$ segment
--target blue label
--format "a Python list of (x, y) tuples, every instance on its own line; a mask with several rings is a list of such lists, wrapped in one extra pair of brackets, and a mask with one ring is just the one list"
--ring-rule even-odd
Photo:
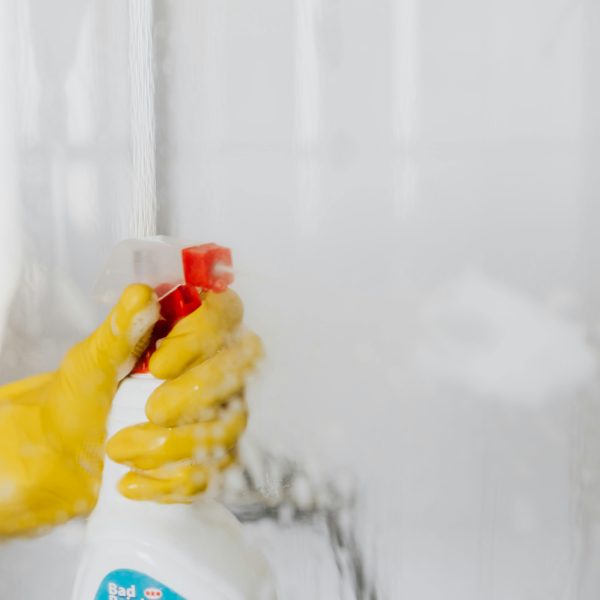
[(135, 571), (122, 569), (114, 571), (108, 574), (102, 582), (96, 595), (95, 600), (186, 600), (184, 598), (163, 584), (148, 576)]

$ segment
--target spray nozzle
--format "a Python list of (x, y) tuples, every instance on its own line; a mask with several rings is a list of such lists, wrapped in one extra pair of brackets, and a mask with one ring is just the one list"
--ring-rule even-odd
[(165, 337), (182, 318), (190, 314), (201, 305), (201, 291), (224, 292), (233, 280), (232, 260), (230, 249), (211, 243), (193, 246), (174, 239), (161, 236), (139, 240), (127, 240), (117, 245), (111, 255), (106, 267), (95, 288), (95, 296), (103, 302), (114, 303), (125, 286), (131, 283), (143, 283), (154, 288), (161, 306), (160, 318), (153, 330), (149, 344), (134, 369), (134, 373), (147, 372), (149, 360), (156, 347), (157, 341)]
[(182, 255), (184, 276), (186, 283), (208, 290), (223, 292), (233, 281), (232, 259), (230, 249), (213, 243), (183, 248)]
[[(171, 284), (165, 284), (156, 288), (160, 306), (160, 317), (153, 329), (148, 344), (133, 369), (132, 373), (149, 373), (149, 361), (157, 346), (157, 342), (167, 336), (173, 328), (181, 319), (190, 314), (202, 305), (200, 293), (196, 287), (185, 284), (173, 288)], [(168, 287), (169, 291), (161, 297), (161, 289)]]

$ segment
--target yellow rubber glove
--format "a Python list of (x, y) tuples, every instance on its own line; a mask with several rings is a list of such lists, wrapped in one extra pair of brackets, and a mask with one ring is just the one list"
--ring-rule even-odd
[[(134, 284), (127, 289), (102, 326), (87, 339), (71, 349), (56, 372), (44, 374), (0, 387), (0, 535), (12, 535), (63, 522), (74, 516), (87, 515), (95, 505), (101, 479), (108, 412), (120, 379), (129, 372), (159, 314), (159, 307), (151, 288)], [(225, 467), (232, 459), (236, 442), (246, 423), (246, 409), (242, 398), (245, 376), (262, 353), (260, 340), (254, 334), (241, 331), (242, 304), (233, 291), (208, 295), (198, 310), (178, 323), (151, 359), (150, 368), (157, 377), (167, 379), (153, 394), (146, 408), (150, 422), (124, 429), (109, 440), (108, 449), (111, 458), (137, 469), (123, 477), (119, 488), (128, 497), (166, 502), (186, 501), (207, 486), (212, 469)]]
[(102, 471), (106, 422), (112, 400), (120, 379), (133, 367), (136, 349), (158, 318), (159, 306), (153, 291), (146, 286), (134, 285), (126, 289), (121, 298), (104, 323), (88, 338), (71, 349), (57, 371), (36, 376), (0, 387), (0, 535), (12, 535), (63, 522), (72, 517), (88, 514), (96, 502)]
[(243, 313), (241, 300), (232, 290), (221, 293), (207, 292), (200, 308), (177, 324), (171, 332), (159, 345), (148, 366), (155, 377), (167, 380), (156, 389), (147, 402), (146, 412), (149, 422), (125, 428), (110, 439), (107, 445), (107, 453), (114, 460), (132, 468), (122, 479), (119, 486), (121, 493), (131, 499), (165, 502), (186, 502), (207, 487), (212, 471), (224, 468), (233, 460), (237, 441), (246, 426), (247, 412), (243, 394), (246, 377), (262, 353), (262, 344), (255, 334), (243, 330), (240, 325)]

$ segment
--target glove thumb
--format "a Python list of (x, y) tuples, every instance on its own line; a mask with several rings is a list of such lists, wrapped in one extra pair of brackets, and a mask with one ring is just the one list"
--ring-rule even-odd
[(92, 335), (72, 348), (66, 355), (49, 388), (44, 411), (44, 417), (48, 435), (54, 438), (55, 442), (69, 452), (80, 452), (82, 465), (89, 470), (102, 469), (102, 449), (106, 428), (106, 421), (119, 381), (128, 374), (146, 345), (150, 333), (159, 316), (159, 305), (153, 290), (148, 286), (136, 284), (126, 288), (121, 297), (104, 322)]

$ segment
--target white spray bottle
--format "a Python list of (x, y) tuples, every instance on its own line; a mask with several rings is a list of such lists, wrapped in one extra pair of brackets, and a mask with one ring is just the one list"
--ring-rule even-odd
[[(117, 482), (127, 470), (106, 457), (98, 502), (87, 524), (85, 549), (71, 600), (273, 600), (275, 595), (267, 565), (262, 555), (245, 540), (241, 524), (220, 503), (201, 497), (191, 504), (164, 504), (128, 500), (117, 492)], [(156, 288), (160, 298), (171, 298), (161, 306), (176, 306), (180, 316), (196, 308), (195, 289), (185, 285), (182, 262), (182, 245), (166, 238), (151, 238), (146, 240), (128, 241), (118, 245), (99, 284), (102, 299), (112, 301), (111, 293), (131, 282), (146, 283)], [(108, 427), (109, 436), (126, 426), (146, 421), (145, 406), (147, 398), (161, 382), (146, 373), (133, 373), (122, 382), (114, 400)], [(229, 251), (213, 244), (184, 250), (187, 276), (204, 281), (204, 287), (218, 291), (225, 289), (231, 280)]]

